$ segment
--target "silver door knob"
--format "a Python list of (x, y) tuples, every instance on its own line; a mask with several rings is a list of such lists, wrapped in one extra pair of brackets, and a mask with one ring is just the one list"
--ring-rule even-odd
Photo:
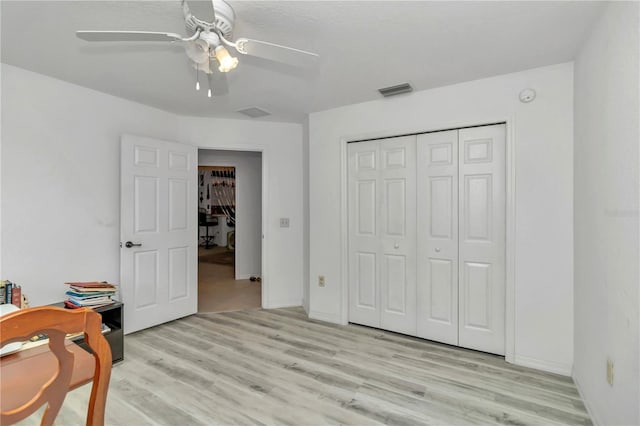
[(398, 243), (396, 243), (395, 245), (394, 243), (394, 248), (397, 249), (400, 247)]
[(435, 252), (439, 252), (438, 253), (442, 250), (439, 248), (435, 248)]

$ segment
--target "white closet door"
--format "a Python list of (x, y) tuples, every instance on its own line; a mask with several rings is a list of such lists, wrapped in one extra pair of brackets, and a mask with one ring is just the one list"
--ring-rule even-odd
[(384, 329), (412, 335), (416, 335), (416, 162), (416, 135), (380, 140), (380, 190), (382, 195), (380, 199), (380, 220), (379, 224), (381, 245), (380, 259), (381, 325)]
[(349, 321), (413, 335), (416, 331), (415, 228), (415, 135), (375, 141), (353, 143), (348, 145), (349, 173), (348, 192), (349, 206)]
[(418, 312), (417, 336), (453, 345), (458, 345), (458, 130), (452, 130), (418, 135), (417, 144), (417, 230), (418, 240), (417, 244), (418, 282), (417, 290)]
[(496, 125), (459, 130), (459, 321), (459, 345), (465, 347), (498, 354), (505, 354), (505, 157), (505, 125)]
[(378, 141), (371, 141), (348, 144), (348, 190), (349, 244), (348, 256), (349, 270), (349, 321), (375, 327), (380, 327), (380, 320), (379, 277), (377, 271), (379, 267), (379, 221), (378, 212), (380, 203), (378, 199), (379, 145)]

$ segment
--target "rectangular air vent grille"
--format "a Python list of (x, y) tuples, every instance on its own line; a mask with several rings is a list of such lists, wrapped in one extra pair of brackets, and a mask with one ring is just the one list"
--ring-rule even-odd
[(236, 111), (252, 118), (256, 118), (266, 116), (271, 114), (271, 113), (258, 107), (250, 107)]
[(404, 93), (412, 92), (414, 90), (409, 83), (405, 83), (397, 85), (391, 86), (379, 89), (377, 90), (385, 97), (393, 96)]

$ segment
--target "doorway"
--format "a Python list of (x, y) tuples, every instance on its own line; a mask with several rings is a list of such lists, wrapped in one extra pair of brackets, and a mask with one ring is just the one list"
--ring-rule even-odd
[(198, 312), (218, 312), (238, 310), (257, 309), (262, 305), (261, 295), (262, 289), (261, 275), (262, 197), (262, 156), (260, 152), (233, 151), (200, 149), (198, 153), (198, 220), (199, 224), (198, 241)]

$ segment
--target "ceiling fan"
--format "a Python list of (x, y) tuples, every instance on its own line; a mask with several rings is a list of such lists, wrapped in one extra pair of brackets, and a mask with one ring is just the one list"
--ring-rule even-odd
[[(76, 31), (76, 36), (84, 41), (97, 42), (178, 42), (184, 43), (187, 55), (196, 70), (196, 90), (200, 89), (198, 74), (200, 70), (207, 74), (209, 83), (208, 97), (212, 96), (211, 76), (216, 72), (211, 63), (216, 62), (219, 73), (226, 73), (235, 69), (238, 64), (238, 59), (232, 55), (227, 48), (231, 48), (243, 55), (253, 56), (301, 67), (313, 66), (319, 58), (317, 54), (272, 43), (245, 38), (232, 39), (236, 15), (232, 7), (224, 0), (189, 1), (181, 0), (183, 14), (187, 31), (192, 35), (185, 37), (175, 33), (139, 31)], [(225, 74), (217, 74), (217, 93), (222, 94), (227, 93)]]

